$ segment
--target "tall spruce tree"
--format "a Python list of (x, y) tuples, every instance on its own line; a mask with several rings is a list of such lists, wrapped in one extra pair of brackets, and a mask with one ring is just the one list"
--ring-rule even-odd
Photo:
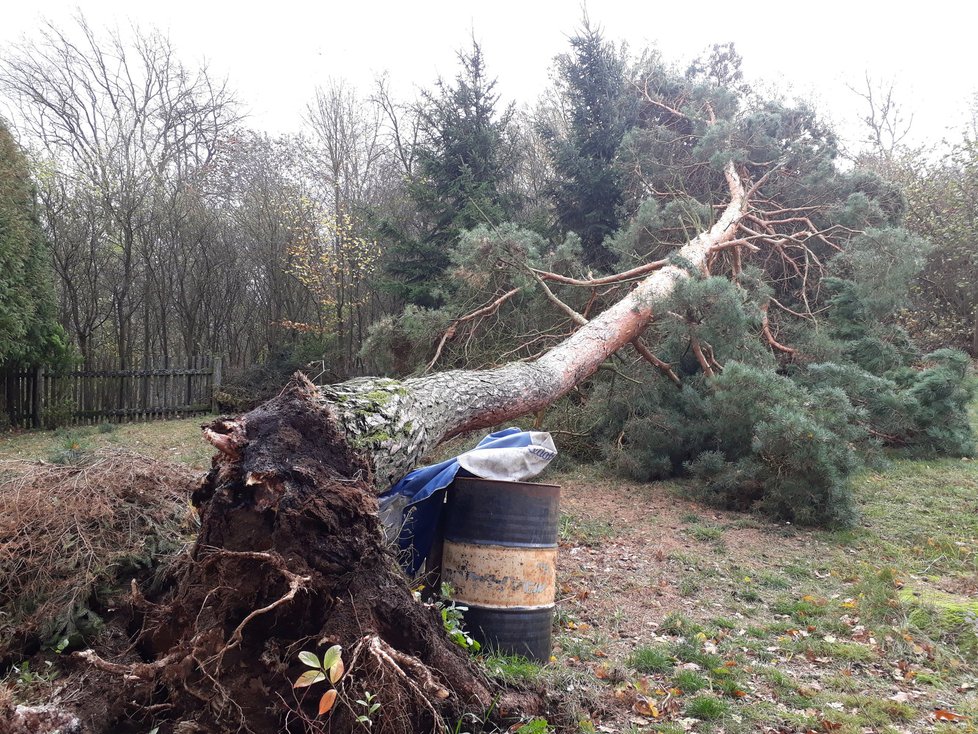
[(621, 226), (619, 208), (622, 202), (622, 185), (615, 164), (616, 153), (629, 126), (626, 110), (627, 58), (624, 49), (605, 40), (600, 28), (593, 28), (586, 17), (580, 29), (570, 40), (572, 51), (558, 57), (556, 63), (561, 93), (567, 105), (566, 131), (557, 130), (551, 125), (544, 123), (540, 132), (548, 142), (557, 175), (553, 193), (558, 221), (564, 232), (572, 231), (580, 235), (585, 265), (606, 268), (615, 262), (614, 254), (603, 244), (606, 237)]
[(32, 364), (61, 358), (65, 353), (65, 340), (63, 332), (56, 319), (56, 308), (50, 273), (50, 261), (47, 242), (37, 217), (33, 187), (27, 161), (5, 124), (0, 119), (0, 365), (15, 363)]
[(434, 90), (423, 94), (422, 137), (418, 152), (419, 178), (412, 184), (411, 193), (420, 211), (429, 221), (427, 234), (418, 240), (403, 240), (394, 247), (397, 251), (388, 269), (398, 282), (399, 295), (409, 302), (427, 307), (440, 303), (441, 276), (449, 264), (449, 249), (462, 231), (484, 224), (495, 225), (509, 219), (516, 203), (502, 193), (502, 184), (513, 172), (512, 146), (508, 144), (507, 129), (513, 114), (512, 104), (499, 111), (499, 96), (495, 93), (496, 80), (488, 78), (481, 46), (473, 39), (471, 50), (459, 52), (460, 71), (452, 84), (440, 78)]
[[(907, 283), (923, 262), (928, 245), (902, 228), (905, 203), (897, 188), (875, 176), (838, 165), (837, 137), (813, 108), (757, 93), (742, 83), (739, 57), (732, 46), (715, 46), (684, 72), (649, 51), (630, 71), (628, 128), (607, 164), (618, 171), (619, 203), (614, 212), (628, 222), (599, 243), (617, 258), (618, 275), (587, 274), (580, 240), (573, 236), (558, 244), (512, 225), (477, 229), (460, 238), (451, 255), (464, 284), (438, 312), (413, 313), (374, 336), (445, 366), (498, 363), (501, 355), (539, 355), (566, 333), (567, 319), (584, 331), (610, 311), (601, 311), (648, 272), (673, 272), (667, 294), (645, 302), (656, 316), (634, 347), (643, 361), (618, 363), (594, 376), (553, 412), (565, 416), (549, 423), (583, 439), (568, 451), (584, 458), (604, 457), (610, 465), (640, 480), (691, 474), (707, 500), (729, 507), (755, 506), (782, 520), (830, 525), (851, 523), (855, 511), (847, 479), (882, 444), (925, 455), (972, 455), (976, 449), (966, 410), (971, 396), (967, 357), (955, 352), (919, 353), (893, 316), (907, 302)], [(718, 227), (726, 239), (705, 260), (693, 261), (683, 251)], [(731, 207), (730, 180), (736, 173), (744, 188), (734, 204), (732, 224), (719, 225)], [(431, 332), (444, 334), (433, 347)]]

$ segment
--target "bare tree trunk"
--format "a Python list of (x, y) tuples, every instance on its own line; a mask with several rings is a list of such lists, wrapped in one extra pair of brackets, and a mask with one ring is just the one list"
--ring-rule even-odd
[(974, 311), (974, 319), (972, 339), (972, 356), (978, 359), (978, 305), (976, 305)]

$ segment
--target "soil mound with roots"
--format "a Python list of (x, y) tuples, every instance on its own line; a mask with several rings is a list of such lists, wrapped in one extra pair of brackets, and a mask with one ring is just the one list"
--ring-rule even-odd
[[(219, 419), (205, 427), (205, 436), (218, 450), (211, 470), (191, 495), (200, 515), (200, 529), (193, 547), (172, 564), (163, 582), (133, 584), (125, 603), (125, 635), (71, 655), (72, 676), (52, 696), (62, 710), (77, 714), (85, 731), (188, 733), (248, 732), (350, 732), (367, 727), (378, 734), (449, 731), (469, 713), (503, 722), (513, 715), (539, 712), (539, 698), (507, 691), (497, 696), (473, 660), (447, 637), (439, 611), (416, 600), (383, 541), (369, 467), (347, 441), (330, 410), (319, 401), (315, 387), (300, 375), (277, 397), (237, 419)], [(192, 478), (158, 466), (156, 494), (170, 497), (173, 521), (187, 508), (181, 486)], [(126, 492), (90, 499), (90, 503), (117, 504), (124, 498), (142, 499), (150, 489), (130, 464), (115, 467)], [(339, 647), (339, 661), (305, 687), (293, 687), (301, 675), (310, 672), (308, 651), (319, 657)], [(46, 468), (64, 478), (76, 477), (92, 495), (105, 490), (102, 479), (78, 469)], [(134, 538), (144, 532), (138, 515), (128, 522)], [(45, 487), (38, 467), (30, 486)], [(32, 581), (25, 579), (13, 591), (21, 595)], [(84, 692), (79, 696), (63, 695), (67, 689)]]
[[(316, 401), (315, 387), (298, 378), (281, 395), (238, 419), (214, 421), (204, 432), (220, 451), (207, 478), (193, 498), (201, 509), (203, 527), (173, 595), (146, 616), (143, 641), (152, 669), (137, 671), (174, 707), (171, 714), (206, 731), (353, 731), (368, 691), (381, 706), (372, 715), (372, 731), (386, 733), (436, 731), (468, 710), (483, 710), (491, 704), (490, 690), (465, 653), (447, 639), (438, 612), (417, 602), (383, 544), (368, 467), (349, 445), (329, 411)], [(341, 646), (344, 671), (335, 683), (336, 702), (327, 715), (319, 715), (320, 700), (333, 684), (323, 681), (295, 690), (292, 683), (308, 668), (298, 659), (301, 651), (322, 654), (333, 645)]]

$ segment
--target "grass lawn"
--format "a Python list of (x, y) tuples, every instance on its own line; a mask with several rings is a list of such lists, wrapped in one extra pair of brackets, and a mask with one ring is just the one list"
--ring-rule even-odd
[(203, 415), (190, 418), (126, 424), (109, 424), (63, 428), (52, 431), (31, 431), (8, 433), (0, 433), (0, 460), (17, 459), (55, 461), (63, 460), (69, 453), (106, 447), (124, 448), (159, 459), (179, 462), (202, 470), (209, 468), (213, 449), (201, 437), (201, 424), (209, 420), (210, 416)]
[[(978, 460), (950, 459), (927, 461), (896, 459), (884, 470), (862, 473), (852, 483), (862, 518), (853, 530), (830, 532), (775, 525), (764, 519), (714, 510), (685, 500), (683, 482), (640, 485), (602, 476), (589, 469), (547, 478), (563, 485), (557, 643), (552, 664), (536, 671), (539, 679), (577, 691), (579, 731), (613, 732), (831, 732), (852, 733), (978, 732)], [(493, 663), (505, 672), (506, 660)]]

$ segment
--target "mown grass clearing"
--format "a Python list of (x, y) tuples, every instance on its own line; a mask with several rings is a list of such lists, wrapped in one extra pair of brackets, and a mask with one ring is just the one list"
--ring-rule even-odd
[(209, 416), (202, 415), (191, 418), (124, 424), (105, 423), (100, 425), (61, 428), (53, 431), (32, 431), (0, 433), (0, 461), (7, 459), (40, 460), (56, 463), (70, 462), (73, 455), (100, 448), (123, 448), (140, 453), (155, 459), (172, 461), (200, 469), (208, 469), (214, 450), (201, 437), (201, 424), (209, 421)]

